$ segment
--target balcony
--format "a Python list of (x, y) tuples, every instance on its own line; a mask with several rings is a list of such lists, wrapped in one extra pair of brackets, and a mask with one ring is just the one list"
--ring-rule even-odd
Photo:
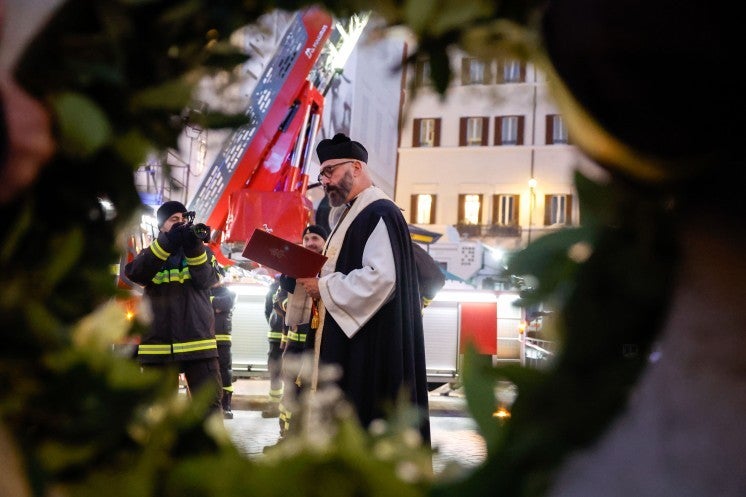
[(489, 224), (482, 225), (478, 224), (457, 224), (456, 228), (459, 234), (463, 238), (499, 237), (520, 237), (522, 233), (522, 229), (520, 225), (513, 225), (509, 226)]

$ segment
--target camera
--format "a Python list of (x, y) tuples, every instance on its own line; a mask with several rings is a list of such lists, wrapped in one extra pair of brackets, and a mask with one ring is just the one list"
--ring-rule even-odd
[(189, 211), (184, 214), (186, 221), (185, 226), (191, 230), (198, 239), (204, 242), (208, 242), (210, 238), (211, 228), (205, 224), (201, 223), (194, 224), (194, 220), (196, 215), (195, 211)]

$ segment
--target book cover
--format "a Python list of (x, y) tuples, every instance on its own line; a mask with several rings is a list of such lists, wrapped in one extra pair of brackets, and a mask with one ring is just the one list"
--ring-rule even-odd
[(327, 258), (320, 254), (307, 249), (301, 245), (296, 244), (257, 228), (248, 241), (242, 253), (243, 257), (295, 278), (312, 277), (317, 275)]

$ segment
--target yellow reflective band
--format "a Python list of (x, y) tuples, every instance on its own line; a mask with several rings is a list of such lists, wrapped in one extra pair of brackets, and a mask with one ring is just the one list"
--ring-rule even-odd
[(140, 344), (138, 347), (138, 355), (171, 355), (171, 344)]
[(204, 252), (200, 255), (195, 257), (186, 257), (187, 264), (191, 266), (192, 265), (197, 265), (206, 263), (208, 259), (207, 258), (207, 254), (208, 253)]
[(280, 331), (272, 331), (270, 330), (266, 336), (270, 339), (274, 339), (278, 340), (282, 339), (283, 333)]
[(217, 349), (217, 343), (215, 339), (208, 339), (206, 340), (202, 340), (191, 342), (173, 344), (173, 349), (175, 354), (180, 354), (204, 350)]
[(269, 394), (270, 398), (281, 398), (283, 394), (283, 389), (282, 387), (278, 389), (270, 389)]
[(300, 343), (306, 342), (306, 334), (304, 333), (298, 333), (291, 330), (289, 330), (287, 334), (289, 340), (296, 342), (302, 342)]
[(156, 239), (150, 246), (151, 250), (155, 256), (162, 260), (166, 260), (169, 257), (170, 253), (164, 250), (160, 245)]
[(231, 384), (231, 386), (225, 387), (223, 387), (223, 391), (231, 393), (234, 392), (234, 388)]
[(173, 282), (177, 282), (182, 283), (187, 280), (191, 280), (191, 276), (189, 272), (189, 268), (178, 269), (176, 268), (160, 272), (155, 275), (151, 281), (155, 284), (159, 284)]
[(231, 335), (227, 334), (216, 334), (215, 337), (218, 342), (225, 341), (230, 342), (231, 340)]

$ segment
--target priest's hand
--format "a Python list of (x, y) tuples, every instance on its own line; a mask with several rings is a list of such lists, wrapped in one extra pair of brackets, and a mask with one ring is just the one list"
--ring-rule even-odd
[(300, 284), (304, 288), (306, 292), (311, 298), (315, 299), (319, 299), (320, 295), (318, 282), (318, 278), (314, 277), (308, 278), (296, 278), (296, 285)]

